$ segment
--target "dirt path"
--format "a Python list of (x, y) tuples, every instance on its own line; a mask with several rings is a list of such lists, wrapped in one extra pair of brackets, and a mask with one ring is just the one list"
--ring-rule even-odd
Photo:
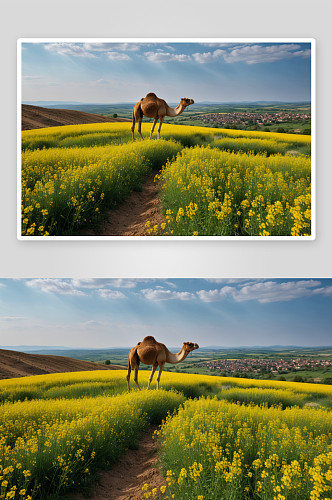
[[(155, 442), (152, 438), (153, 433), (159, 426), (151, 426), (148, 431), (143, 434), (139, 442), (139, 450), (128, 450), (118, 463), (113, 466), (111, 470), (100, 472), (101, 477), (99, 485), (95, 487), (90, 500), (142, 500), (144, 493), (141, 489), (145, 483), (149, 483), (149, 492), (153, 488), (160, 488), (165, 482), (160, 473), (159, 469), (156, 465), (158, 461)], [(86, 497), (79, 495), (70, 495), (71, 500), (84, 500)]]
[(132, 192), (130, 195), (117, 209), (108, 211), (108, 220), (102, 224), (101, 232), (92, 235), (99, 236), (145, 236), (146, 232), (145, 223), (150, 220), (152, 228), (156, 224), (160, 225), (165, 219), (160, 210), (159, 203), (158, 190), (157, 186), (154, 182), (154, 178), (157, 172), (153, 170), (145, 179), (142, 184), (142, 192)]

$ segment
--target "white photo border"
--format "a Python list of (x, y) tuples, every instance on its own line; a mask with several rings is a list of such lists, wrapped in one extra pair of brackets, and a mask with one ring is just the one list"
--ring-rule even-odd
[[(219, 241), (223, 240), (240, 241), (256, 240), (265, 241), (307, 241), (316, 239), (316, 40), (312, 38), (208, 38), (92, 38), (64, 38), (18, 38), (17, 43), (17, 239), (23, 241), (34, 241), (41, 240), (46, 241), (63, 240), (82, 241), (93, 240), (97, 241), (132, 240), (136, 241), (143, 240), (163, 240), (174, 241), (178, 240), (205, 241), (210, 240)], [(21, 157), (21, 144), (22, 96), (22, 45), (26, 43), (311, 43), (311, 49), (311, 216), (311, 236), (305, 236), (180, 236), (155, 236), (151, 237), (141, 236), (25, 236), (21, 234)]]

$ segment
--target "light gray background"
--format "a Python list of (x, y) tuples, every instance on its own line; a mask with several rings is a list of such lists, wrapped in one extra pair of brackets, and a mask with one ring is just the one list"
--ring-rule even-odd
[[(128, 1), (100, 0), (6, 0), (1, 2), (2, 10), (1, 51), (1, 117), (0, 121), (1, 153), (0, 175), (1, 243), (0, 277), (322, 277), (331, 277), (331, 242), (331, 201), (332, 179), (331, 150), (332, 140), (331, 87), (331, 45), (330, 23), (332, 2), (328, 0), (199, 0), (132, 0)], [(315, 38), (317, 53), (316, 79), (317, 83), (317, 220), (315, 241), (194, 241), (160, 241), (149, 238), (145, 241), (18, 241), (16, 237), (16, 111), (16, 40), (25, 37), (103, 37), (253, 37)]]

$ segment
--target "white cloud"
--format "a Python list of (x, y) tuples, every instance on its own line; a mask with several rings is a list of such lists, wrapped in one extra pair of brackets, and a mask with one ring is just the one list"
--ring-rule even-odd
[(262, 281), (261, 279), (255, 280), (254, 280), (251, 278), (206, 278), (205, 281), (213, 283), (221, 284), (225, 283), (230, 284), (237, 284), (246, 283), (247, 281), (254, 282), (260, 280), (258, 281)]
[(165, 285), (172, 286), (170, 287), (177, 288), (177, 285), (171, 282), (167, 281), (165, 281)]
[(152, 280), (146, 279), (141, 279), (119, 278), (84, 278), (86, 279), (80, 278), (82, 279), (72, 279), (72, 283), (74, 287), (81, 288), (100, 288), (109, 286), (113, 288), (135, 288), (138, 283), (146, 283)]
[(332, 286), (328, 286), (328, 287), (319, 288), (319, 289), (312, 290), (312, 293), (313, 295), (322, 294), (326, 296), (332, 295)]
[(191, 55), (194, 57), (195, 61), (201, 64), (214, 62), (217, 60), (218, 56), (213, 53), (209, 52), (205, 53), (195, 53)]
[(149, 61), (158, 63), (161, 62), (177, 61), (182, 62), (191, 60), (191, 57), (187, 55), (183, 54), (173, 54), (162, 52), (153, 52), (149, 51), (151, 52), (145, 52), (144, 54)]
[(228, 47), (233, 46), (238, 44), (234, 43), (204, 43), (200, 44), (203, 46), (214, 47)]
[(51, 43), (45, 44), (45, 49), (54, 52), (58, 53), (59, 55), (79, 57), (96, 58), (96, 55), (92, 54), (85, 49), (84, 45), (75, 43), (57, 42), (59, 43)]
[(241, 288), (226, 286), (217, 291), (217, 289), (207, 291), (203, 290), (196, 292), (200, 299), (206, 302), (219, 301), (223, 300), (227, 295), (232, 297), (237, 302), (241, 302), (251, 300), (256, 300), (262, 303), (281, 301), (288, 301), (304, 297), (310, 297), (316, 295), (332, 296), (332, 286), (324, 287), (320, 287), (321, 282), (314, 280), (300, 280), (281, 283), (273, 281), (266, 281), (255, 283), (251, 282), (243, 285), (239, 285)]
[(175, 51), (176, 49), (172, 46), (168, 45), (164, 45), (165, 48), (169, 50)]
[(86, 296), (86, 294), (76, 289), (69, 283), (60, 279), (34, 279), (30, 281), (27, 281), (27, 285), (33, 288), (38, 289), (44, 292), (49, 293), (54, 293), (71, 295), (82, 296)]
[(250, 300), (257, 300), (262, 303), (281, 301), (287, 301), (302, 297), (308, 297), (313, 295), (313, 290), (309, 290), (322, 284), (318, 281), (312, 280), (304, 281), (293, 281), (282, 283), (271, 281), (265, 282), (243, 287), (242, 289), (238, 291), (234, 290), (233, 297), (235, 301), (240, 302)]
[(107, 289), (101, 289), (97, 290), (100, 296), (104, 298), (117, 299), (125, 299), (126, 297), (122, 292), (109, 290)]
[(138, 51), (143, 47), (150, 46), (153, 44), (145, 43), (139, 44), (132, 42), (134, 43), (85, 43), (84, 46), (86, 50), (93, 51), (105, 52), (114, 51), (129, 51), (133, 52)]
[(195, 299), (195, 295), (191, 293), (187, 292), (177, 292), (169, 290), (159, 290), (145, 289), (141, 291), (141, 292), (147, 300), (157, 301), (168, 300), (190, 300)]
[(131, 58), (126, 54), (121, 54), (117, 52), (108, 52), (107, 55), (109, 59), (116, 60), (124, 61), (131, 60)]
[[(242, 45), (233, 47), (231, 50), (217, 49), (213, 52), (199, 53), (192, 54), (196, 62), (201, 63), (208, 63), (215, 62), (220, 57), (222, 57), (226, 63), (245, 62), (248, 64), (253, 64), (267, 62), (274, 62), (283, 59), (289, 59), (295, 57), (310, 57), (311, 52), (310, 49), (302, 50), (300, 45), (296, 44), (275, 44), (267, 46), (259, 45)], [(201, 44), (210, 47), (227, 47), (233, 44), (212, 44)]]
[(232, 287), (224, 286), (219, 292), (217, 289), (213, 290), (207, 290), (209, 291), (201, 290), (196, 292), (200, 299), (205, 302), (209, 302), (220, 301), (224, 299), (228, 294), (232, 294), (232, 292), (236, 289)]
[[(301, 49), (300, 45), (292, 44), (281, 44), (279, 45), (272, 45), (268, 46), (256, 45), (251, 45), (234, 49), (229, 52), (224, 54), (224, 59), (227, 63), (231, 63), (243, 61), (249, 64), (253, 64), (267, 62), (273, 62), (284, 59), (289, 59), (295, 57), (310, 57), (310, 50), (303, 51), (297, 49)], [(297, 52), (293, 51), (297, 50)]]

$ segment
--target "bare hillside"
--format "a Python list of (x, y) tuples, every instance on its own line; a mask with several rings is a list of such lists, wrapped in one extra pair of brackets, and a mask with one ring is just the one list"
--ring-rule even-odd
[(130, 122), (130, 120), (123, 118), (111, 118), (85, 112), (65, 109), (56, 109), (46, 108), (30, 105), (22, 104), (22, 130), (27, 130), (68, 125), (99, 123), (122, 122)]
[(45, 374), (83, 371), (106, 370), (124, 369), (124, 367), (117, 365), (103, 365), (87, 361), (78, 360), (62, 356), (49, 355), (29, 354), (15, 351), (0, 349), (0, 379), (7, 379), (11, 378)]

